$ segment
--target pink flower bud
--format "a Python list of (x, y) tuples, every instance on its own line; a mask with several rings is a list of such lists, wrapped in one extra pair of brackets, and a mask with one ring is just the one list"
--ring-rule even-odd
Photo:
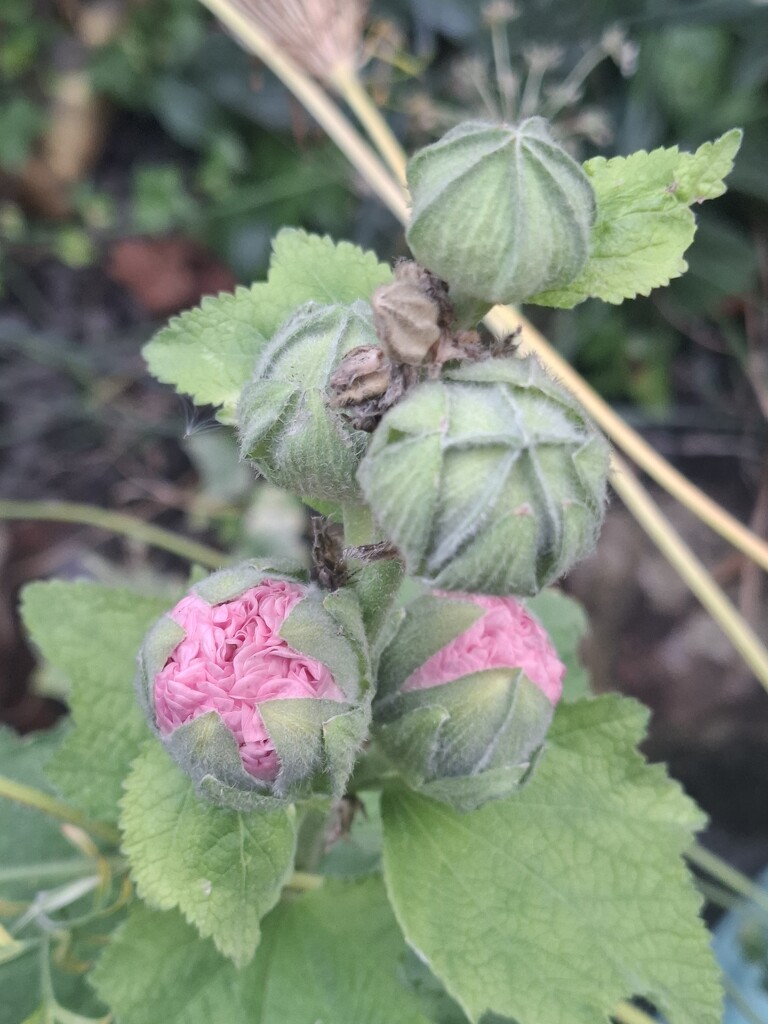
[(401, 688), (402, 693), (434, 687), (483, 670), (503, 668), (521, 668), (526, 675), (555, 706), (561, 696), (565, 666), (559, 659), (546, 632), (515, 598), (437, 591), (433, 592), (439, 596), (470, 601), (488, 610), (472, 626), (434, 654), (406, 679)]
[(212, 605), (193, 593), (182, 599), (169, 615), (186, 633), (154, 680), (154, 703), (156, 722), (162, 736), (166, 737), (180, 726), (209, 712), (217, 712), (236, 740), (244, 769), (252, 776), (265, 782), (274, 782), (280, 769), (279, 758), (259, 712), (260, 703), (277, 699), (316, 698), (343, 702), (347, 699), (326, 665), (291, 648), (279, 633), (292, 608), (307, 595), (307, 587), (290, 581), (266, 578), (234, 600)]

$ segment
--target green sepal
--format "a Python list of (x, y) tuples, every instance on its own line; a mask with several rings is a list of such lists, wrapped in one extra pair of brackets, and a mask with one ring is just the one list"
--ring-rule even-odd
[(243, 811), (275, 808), (280, 801), (274, 798), (269, 785), (246, 772), (241, 761), (237, 744), (232, 734), (217, 712), (211, 711), (179, 726), (169, 736), (161, 737), (161, 741), (174, 761), (192, 781), (198, 794), (203, 798), (234, 810)]
[(532, 595), (559, 577), (593, 549), (603, 517), (610, 450), (574, 397), (548, 376), (535, 357), (492, 359), (445, 370), (442, 379), (419, 384), (382, 418), (358, 472), (361, 487), (381, 527), (403, 555), (407, 570), (432, 586), (454, 591), (502, 595)]
[(309, 595), (292, 609), (280, 630), (281, 637), (294, 649), (327, 665), (337, 684), (351, 702), (357, 702), (370, 687), (370, 666), (360, 612), (352, 595), (346, 591), (343, 597), (333, 594), (321, 599), (322, 591), (311, 591)]
[(346, 353), (357, 346), (378, 344), (370, 306), (361, 300), (349, 306), (308, 303), (298, 308), (276, 333), (256, 364), (252, 382), (244, 388), (238, 411), (241, 452), (271, 483), (297, 493), (310, 505), (325, 501), (339, 502), (360, 500), (355, 471), (366, 449), (369, 435), (352, 427), (347, 418), (329, 404), (329, 385), (331, 376)]
[(411, 787), (442, 801), (461, 811), (473, 810), (489, 800), (507, 796), (529, 776), (534, 756), (541, 747), (552, 719), (553, 709), (549, 699), (518, 669), (488, 669), (437, 686), (396, 694), (376, 707), (375, 735), (401, 775)]
[(468, 629), (487, 612), (483, 607), (469, 600), (454, 599), (443, 596), (424, 595), (415, 599), (401, 612), (399, 629), (382, 655), (379, 666), (377, 694), (377, 701), (381, 701), (396, 693), (407, 678), (431, 657)]
[(326, 793), (336, 799), (342, 796), (357, 754), (368, 730), (370, 715), (367, 705), (356, 707), (326, 699), (299, 698), (287, 700), (275, 700), (262, 703), (259, 709), (281, 764), (280, 772), (272, 787), (273, 794), (279, 799), (291, 800), (304, 799), (318, 793)]

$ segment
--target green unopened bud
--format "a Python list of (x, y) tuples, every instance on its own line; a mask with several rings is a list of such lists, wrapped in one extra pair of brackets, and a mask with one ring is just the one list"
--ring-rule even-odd
[(381, 527), (404, 556), (407, 570), (441, 588), (478, 593), (532, 595), (562, 575), (593, 548), (603, 516), (609, 458), (609, 447), (573, 396), (548, 376), (535, 357), (495, 359), (465, 364), (446, 372), (441, 380), (419, 384), (382, 418), (358, 473), (364, 495)]
[(520, 302), (545, 289), (564, 286), (575, 278), (587, 259), (591, 229), (596, 214), (593, 189), (580, 165), (552, 138), (546, 120), (533, 116), (517, 126), (468, 121), (447, 133), (441, 140), (415, 153), (408, 166), (408, 181), (412, 202), (412, 216), (406, 239), (418, 262), (449, 283), (451, 293), (492, 304)]
[(553, 708), (561, 694), (564, 668), (544, 630), (514, 598), (434, 594), (419, 598), (406, 609), (399, 629), (381, 657), (378, 694), (374, 706), (374, 733), (385, 754), (409, 785), (464, 812), (491, 800), (507, 796), (525, 782), (530, 773), (552, 719)]
[(252, 382), (244, 388), (237, 413), (243, 457), (250, 460), (268, 480), (309, 500), (342, 502), (359, 500), (359, 489), (354, 475), (368, 443), (369, 435), (352, 427), (347, 417), (329, 404), (329, 380), (344, 355), (353, 348), (378, 344), (370, 306), (360, 300), (351, 306), (306, 304), (281, 326), (259, 359)]
[(172, 757), (191, 778), (201, 796), (219, 805), (245, 810), (320, 793), (341, 797), (367, 730), (370, 713), (370, 671), (360, 608), (349, 589), (327, 596), (292, 575), (253, 561), (218, 572), (197, 584), (148, 634), (139, 655), (138, 695), (149, 722)]

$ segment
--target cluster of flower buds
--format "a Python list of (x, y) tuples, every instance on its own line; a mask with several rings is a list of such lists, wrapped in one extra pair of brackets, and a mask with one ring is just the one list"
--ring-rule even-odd
[(418, 262), (400, 262), (392, 282), (351, 306), (304, 304), (281, 326), (266, 346), (242, 395), (238, 415), (242, 452), (264, 476), (325, 512), (366, 505), (378, 529), (368, 551), (397, 557), (422, 586), (422, 595), (395, 613), (371, 645), (360, 601), (368, 601), (350, 573), (317, 575), (331, 592), (273, 567), (251, 563), (215, 574), (195, 587), (149, 634), (140, 657), (139, 692), (153, 729), (205, 798), (228, 806), (249, 807), (322, 793), (340, 797), (370, 735), (408, 785), (464, 811), (508, 794), (529, 777), (560, 696), (564, 669), (544, 631), (515, 598), (534, 594), (564, 574), (593, 547), (604, 511), (609, 448), (574, 397), (550, 377), (535, 359), (483, 338), (466, 319), (467, 310), (520, 299), (573, 280), (587, 258), (595, 202), (586, 176), (537, 117), (515, 127), (474, 123), (461, 126), (413, 157), (408, 172), (414, 210), (407, 237)]

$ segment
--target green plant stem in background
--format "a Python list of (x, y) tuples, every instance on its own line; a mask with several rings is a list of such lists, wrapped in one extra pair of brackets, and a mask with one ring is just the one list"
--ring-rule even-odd
[[(6, 884), (32, 880), (41, 881), (85, 877), (94, 873), (94, 861), (81, 857), (75, 857), (62, 860), (49, 861), (41, 863), (23, 864), (0, 868), (0, 884)], [(110, 857), (104, 859), (113, 874), (121, 873), (128, 868), (128, 862), (122, 857)]]
[(295, 871), (285, 886), (287, 889), (299, 891), (312, 891), (321, 888), (324, 883), (324, 877), (320, 875)]
[(614, 471), (611, 478), (612, 485), (626, 506), (704, 607), (717, 622), (765, 689), (768, 690), (768, 652), (761, 640), (716, 583), (700, 561), (668, 522), (647, 493), (641, 486), (624, 460), (614, 454)]
[(86, 504), (68, 502), (0, 500), (0, 519), (55, 521), (90, 526), (127, 536), (211, 569), (221, 568), (228, 560), (227, 556), (213, 548), (127, 514), (115, 512)]
[(119, 845), (121, 838), (119, 830), (107, 823), (93, 821), (76, 809), (65, 803), (36, 788), (19, 783), (12, 779), (0, 775), (0, 798), (5, 798), (28, 807), (36, 809), (57, 819), (79, 827), (94, 837), (112, 845)]
[(752, 902), (768, 915), (768, 893), (757, 886), (751, 879), (716, 855), (702, 846), (697, 844), (688, 851), (686, 855), (690, 862), (733, 892), (743, 898)]

